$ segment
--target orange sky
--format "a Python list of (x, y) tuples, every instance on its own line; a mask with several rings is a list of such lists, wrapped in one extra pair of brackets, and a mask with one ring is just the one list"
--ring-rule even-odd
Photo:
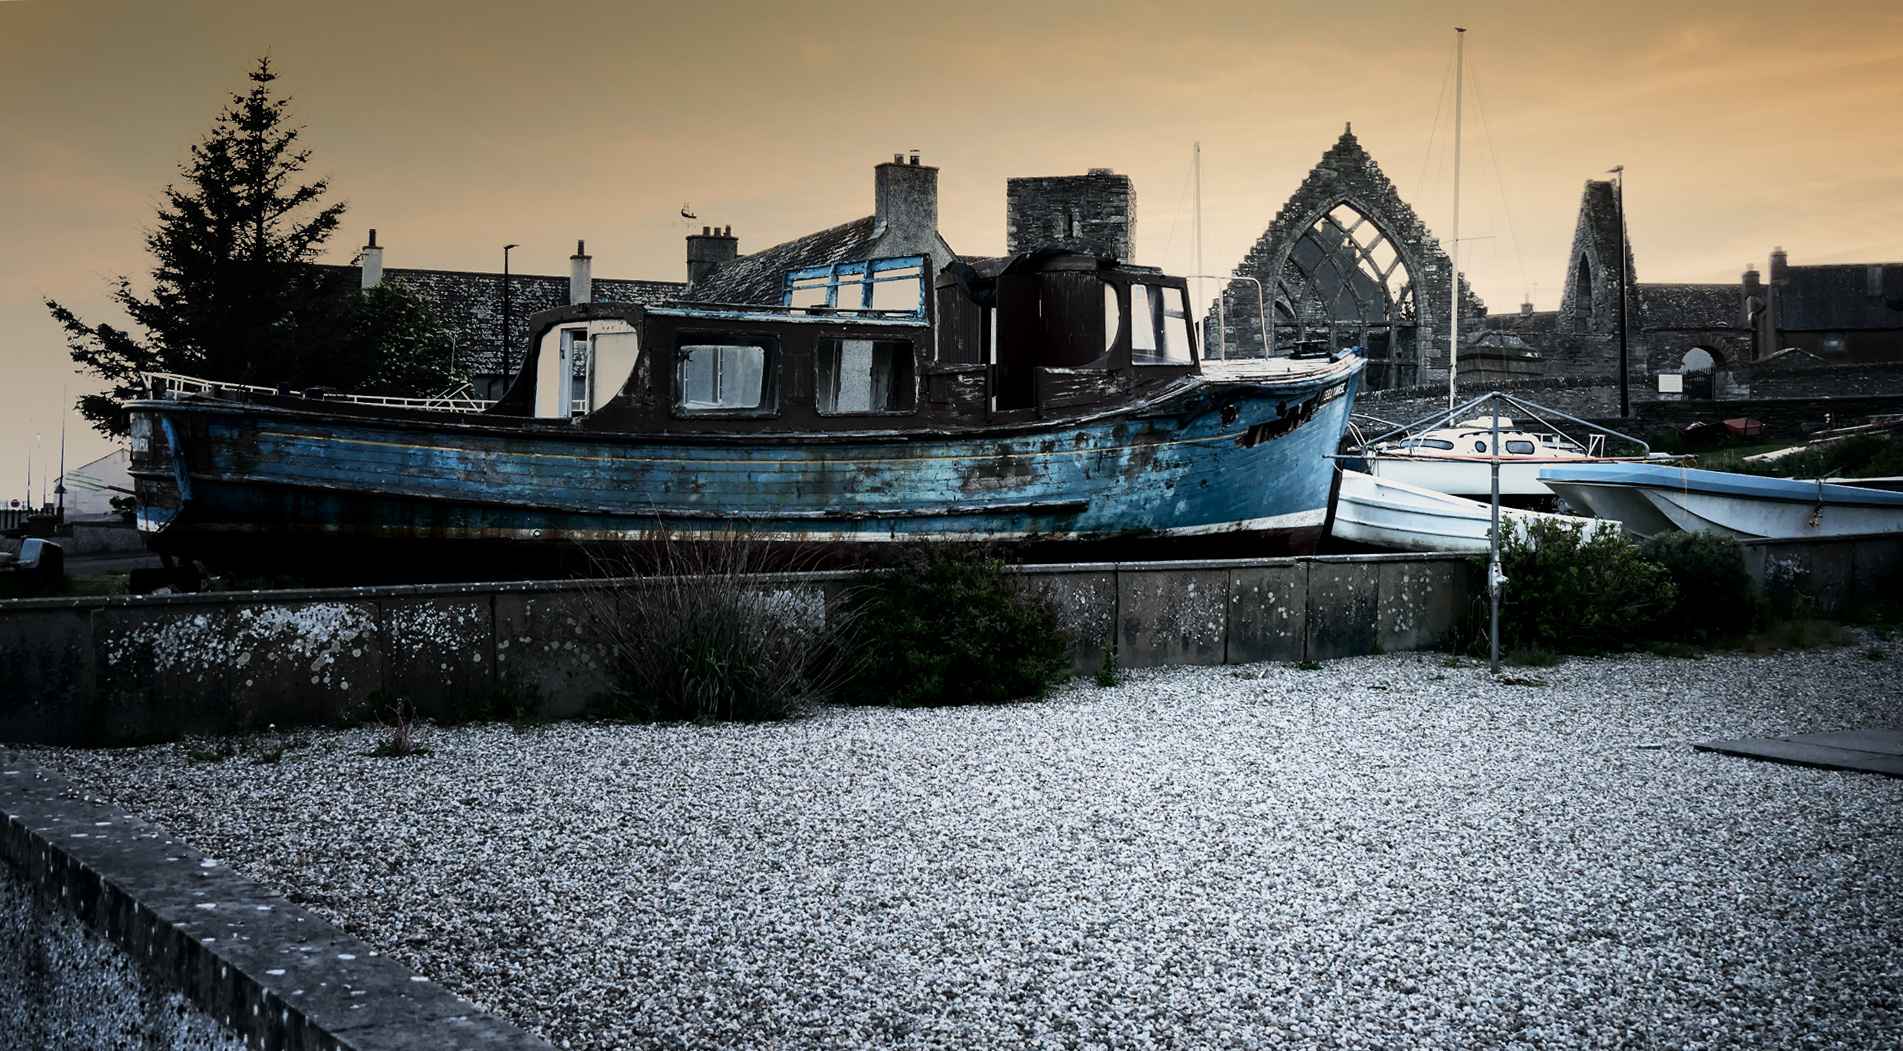
[[(599, 276), (681, 279), (684, 201), (708, 224), (732, 225), (746, 252), (871, 212), (871, 165), (913, 147), (941, 169), (941, 231), (960, 253), (1002, 251), (1004, 179), (1110, 167), (1136, 180), (1138, 262), (1190, 271), (1190, 144), (1203, 144), (1206, 267), (1231, 269), (1347, 122), (1437, 235), (1449, 234), (1452, 27), (1469, 28), (1463, 269), (1493, 311), (1510, 311), (1537, 284), (1536, 306), (1555, 308), (1582, 182), (1624, 163), (1638, 276), (1645, 281), (1731, 280), (1780, 244), (1799, 262), (1903, 260), (1903, 10), (1892, 3), (1513, 2), (1161, 3), (1142, 2), (880, 3), (329, 3), (0, 1), (0, 346), (10, 379), (0, 387), (0, 498), (19, 493), (37, 429), (55, 462), (63, 395), (83, 389), (38, 298), (47, 294), (104, 321), (106, 279), (150, 270), (139, 236), (185, 150), (267, 47), (298, 105), (314, 167), (351, 206), (328, 258), (346, 262), (375, 226), (389, 266), (495, 270), (506, 242), (519, 272), (563, 273), (575, 239), (586, 238)], [(108, 447), (74, 418), (68, 458), (75, 467)]]

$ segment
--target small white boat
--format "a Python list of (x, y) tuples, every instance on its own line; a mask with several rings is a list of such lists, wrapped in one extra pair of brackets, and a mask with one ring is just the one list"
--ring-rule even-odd
[[(1458, 496), (1491, 498), (1494, 422), (1485, 416), (1373, 446), (1362, 454), (1369, 473), (1380, 479)], [(1550, 497), (1554, 493), (1538, 479), (1541, 469), (1558, 464), (1596, 460), (1595, 453), (1560, 435), (1520, 429), (1510, 417), (1499, 418), (1499, 493), (1505, 497)]]
[[(1401, 550), (1462, 553), (1486, 553), (1490, 551), (1491, 503), (1458, 498), (1435, 490), (1351, 470), (1342, 471), (1331, 533), (1337, 538)], [(1550, 519), (1574, 527), (1602, 528), (1599, 520), (1501, 507), (1502, 535), (1513, 527)]]
[(1539, 478), (1571, 505), (1591, 509), (1599, 517), (1619, 521), (1626, 530), (1644, 537), (1671, 530), (1708, 530), (1740, 537), (1788, 538), (1851, 535), (1903, 531), (1903, 492), (1835, 484), (1822, 480), (1771, 478), (1686, 468), (1639, 464), (1561, 464), (1542, 470)]

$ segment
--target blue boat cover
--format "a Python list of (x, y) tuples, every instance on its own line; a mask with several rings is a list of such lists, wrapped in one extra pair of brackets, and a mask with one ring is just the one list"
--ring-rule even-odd
[(1820, 486), (1816, 480), (1765, 477), (1708, 470), (1635, 463), (1561, 464), (1539, 470), (1539, 480), (1658, 488), (1752, 498), (1830, 504), (1903, 507), (1903, 493), (1827, 483)]

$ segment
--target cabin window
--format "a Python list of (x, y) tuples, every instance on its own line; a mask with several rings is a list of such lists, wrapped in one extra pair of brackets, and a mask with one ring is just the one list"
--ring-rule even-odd
[(1131, 309), (1132, 361), (1138, 364), (1169, 364), (1184, 365), (1193, 363), (1187, 308), (1183, 289), (1134, 283), (1130, 289)]
[(912, 344), (904, 341), (821, 339), (817, 347), (816, 408), (823, 414), (903, 413), (914, 411), (915, 389)]
[(1104, 336), (1104, 352), (1108, 353), (1115, 342), (1121, 326), (1121, 317), (1116, 288), (1106, 282), (1103, 286), (1104, 308), (1103, 324)]
[(1533, 442), (1525, 440), (1511, 440), (1506, 443), (1507, 453), (1518, 455), (1532, 455), (1535, 450)]
[(1450, 451), (1455, 447), (1451, 441), (1439, 439), (1420, 439), (1407, 443), (1414, 448)]
[(590, 353), (588, 407), (591, 412), (599, 409), (616, 396), (627, 383), (635, 367), (639, 351), (639, 335), (631, 330), (596, 332), (589, 341)]
[(678, 353), (677, 409), (687, 412), (731, 412), (769, 408), (768, 362), (770, 355), (767, 347), (756, 344), (704, 342), (682, 344)]

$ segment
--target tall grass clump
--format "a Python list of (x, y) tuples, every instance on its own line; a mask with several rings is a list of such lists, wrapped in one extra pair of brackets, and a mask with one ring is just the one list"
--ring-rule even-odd
[(856, 664), (840, 695), (848, 702), (906, 707), (992, 703), (1043, 696), (1050, 687), (1069, 678), (1068, 638), (1059, 623), (1056, 603), (1045, 594), (1028, 592), (998, 556), (975, 545), (924, 543), (907, 548), (896, 566), (860, 574), (844, 603), (852, 617), (851, 642)]
[(816, 587), (771, 577), (790, 568), (764, 540), (743, 532), (699, 540), (665, 542), (642, 566), (645, 576), (587, 590), (591, 629), (606, 646), (615, 675), (616, 687), (597, 702), (597, 713), (613, 717), (657, 721), (690, 720), (704, 725), (722, 721), (759, 721), (785, 718), (801, 699), (830, 687), (842, 650), (828, 643), (838, 624), (829, 622), (825, 599)]
[(1657, 622), (1673, 608), (1677, 592), (1667, 569), (1645, 557), (1617, 530), (1545, 520), (1517, 524), (1502, 532), (1501, 563), (1507, 579), (1501, 609), (1502, 645), (1507, 649), (1582, 654), (1605, 652), (1649, 636)]
[(1656, 534), (1638, 544), (1639, 555), (1664, 567), (1677, 594), (1672, 615), (1658, 625), (1658, 634), (1704, 645), (1748, 635), (1762, 619), (1763, 603), (1747, 568), (1744, 547), (1737, 539), (1709, 531), (1673, 531)]

